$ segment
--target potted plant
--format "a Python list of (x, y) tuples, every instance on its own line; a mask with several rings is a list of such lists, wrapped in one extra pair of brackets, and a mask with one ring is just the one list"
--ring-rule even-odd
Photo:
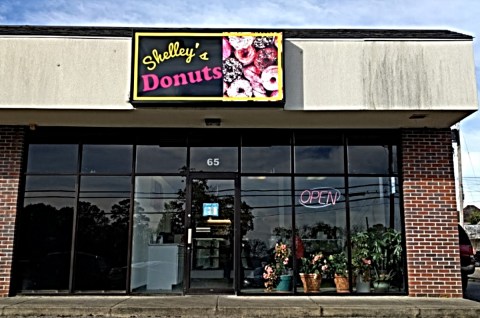
[(264, 286), (266, 287), (266, 291), (271, 292), (274, 288), (277, 283), (278, 277), (274, 267), (270, 265), (266, 265), (264, 268), (263, 278), (264, 280)]
[(352, 245), (352, 264), (357, 280), (357, 292), (370, 292), (370, 282), (373, 281), (374, 288), (378, 292), (384, 292), (388, 291), (391, 282), (396, 275), (401, 271), (402, 257), (402, 241), (400, 232), (382, 225), (376, 225), (365, 231), (356, 233), (351, 237)]
[(329, 267), (328, 263), (322, 252), (317, 252), (319, 253), (314, 254), (309, 258), (301, 258), (300, 277), (302, 281), (304, 290), (305, 293), (312, 292), (319, 292), (322, 278), (322, 274), (328, 271)]
[(292, 278), (291, 271), (289, 267), (291, 254), (291, 251), (287, 244), (280, 242), (276, 243), (275, 247), (273, 251), (273, 256), (274, 262), (265, 266), (263, 276), (265, 286), (267, 291), (273, 291), (274, 287), (278, 291), (287, 291), (291, 289), (292, 282)]
[(278, 276), (279, 280), (276, 288), (278, 292), (279, 291), (287, 291), (291, 289), (292, 283), (292, 275), (290, 269), (290, 265), (291, 251), (287, 244), (283, 243), (284, 242), (280, 242), (275, 245), (274, 251), (275, 267), (275, 271), (279, 277)]
[(354, 274), (356, 278), (356, 293), (369, 293), (370, 291), (372, 265), (371, 252), (371, 238), (367, 231), (362, 231), (354, 234), (351, 239), (352, 245), (352, 266)]
[(401, 268), (402, 254), (402, 246), (401, 233), (391, 228), (386, 228), (381, 225), (370, 230), (371, 240), (371, 257), (374, 273), (374, 286), (377, 292), (384, 292), (388, 291), (391, 282), (394, 277)]
[(347, 265), (347, 258), (345, 252), (340, 252), (342, 253), (333, 254), (328, 257), (329, 264), (332, 272), (333, 272), (336, 289), (338, 293), (350, 293), (348, 274)]

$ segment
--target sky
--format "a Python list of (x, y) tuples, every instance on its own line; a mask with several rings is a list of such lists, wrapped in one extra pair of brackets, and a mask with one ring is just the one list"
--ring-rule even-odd
[[(474, 54), (478, 90), (480, 90), (480, 46), (478, 37), (480, 37), (480, 0), (290, 0), (272, 0), (268, 1), (248, 0), (125, 0), (0, 0), (0, 25), (45, 25), (68, 26), (122, 26), (161, 27), (250, 28), (363, 28), (446, 29), (474, 36)], [(480, 208), (480, 115), (478, 111), (460, 122), (463, 176), (465, 200), (464, 205), (474, 204)]]

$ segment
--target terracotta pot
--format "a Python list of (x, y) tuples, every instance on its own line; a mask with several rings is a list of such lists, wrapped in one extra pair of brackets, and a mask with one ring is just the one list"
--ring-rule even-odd
[(307, 293), (318, 293), (320, 290), (322, 275), (320, 274), (308, 274), (300, 273), (300, 277), (303, 284), (304, 292)]
[(335, 278), (334, 279), (336, 287), (337, 293), (348, 293), (350, 292), (349, 287), (349, 281), (348, 277), (342, 276), (335, 274)]

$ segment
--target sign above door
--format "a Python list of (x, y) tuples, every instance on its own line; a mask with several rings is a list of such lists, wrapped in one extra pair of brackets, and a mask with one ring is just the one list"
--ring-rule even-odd
[[(283, 74), (283, 36), (280, 32), (150, 32), (134, 32), (133, 47), (133, 62), (131, 95), (130, 102), (134, 104), (154, 104), (158, 106), (163, 103), (202, 102), (264, 102), (265, 105), (276, 106), (284, 101)], [(191, 107), (192, 104), (183, 103)]]

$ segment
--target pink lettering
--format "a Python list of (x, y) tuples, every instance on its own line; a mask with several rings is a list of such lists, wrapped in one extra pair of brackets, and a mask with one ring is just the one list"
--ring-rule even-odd
[(169, 88), (173, 83), (173, 81), (171, 77), (169, 76), (163, 76), (160, 81), (160, 86), (163, 88)]
[[(159, 81), (157, 76), (154, 74), (145, 74), (147, 75), (142, 75), (143, 83), (143, 91), (149, 91), (157, 89), (159, 85)], [(150, 82), (152, 82), (152, 85), (150, 85)]]
[(308, 208), (321, 208), (333, 205), (335, 205), (340, 198), (341, 194), (339, 190), (332, 188), (317, 188), (313, 189), (309, 189), (305, 190), (300, 194), (299, 203), (304, 206)]

